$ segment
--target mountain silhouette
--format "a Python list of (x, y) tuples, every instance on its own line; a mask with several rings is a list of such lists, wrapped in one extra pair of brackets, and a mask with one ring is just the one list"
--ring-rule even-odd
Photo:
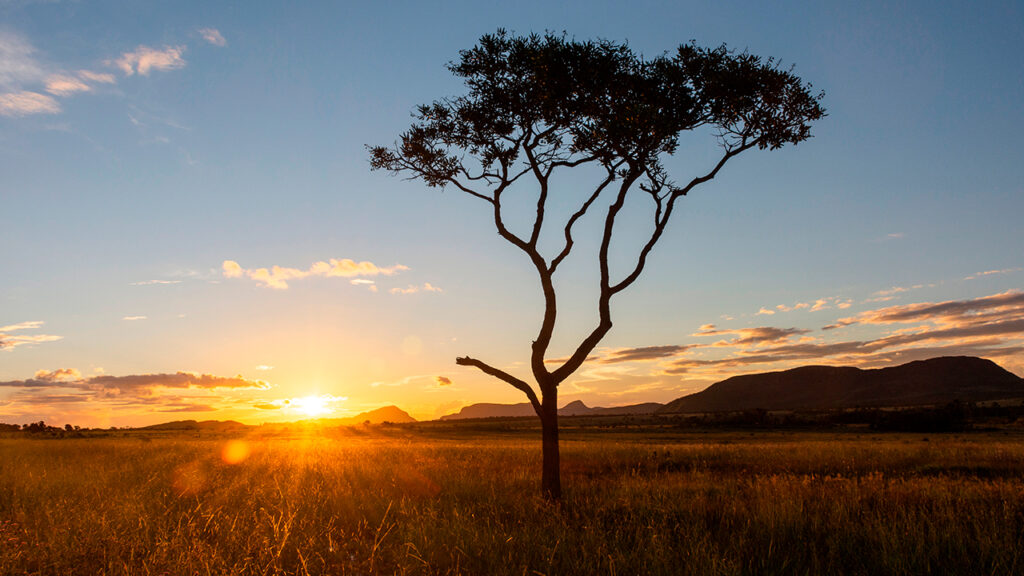
[[(479, 403), (463, 407), (458, 413), (442, 416), (439, 420), (453, 420), (487, 418), (504, 418), (537, 416), (531, 404), (527, 402), (514, 404)], [(605, 415), (651, 414), (664, 406), (659, 403), (645, 403), (625, 406), (611, 407), (589, 407), (579, 399), (569, 403), (558, 410), (560, 416)]]
[(355, 425), (369, 422), (373, 424), (377, 424), (385, 422), (396, 423), (403, 423), (416, 422), (416, 419), (403, 410), (394, 405), (390, 405), (370, 411), (364, 412), (352, 417), (336, 419), (320, 419), (319, 423), (330, 425)]
[(887, 368), (865, 370), (851, 367), (807, 366), (784, 371), (736, 376), (714, 384), (703, 391), (679, 398), (665, 405), (659, 412), (664, 413), (735, 411), (759, 409), (774, 410), (797, 410), (942, 404), (957, 400), (974, 401), (997, 400), (1024, 397), (1024, 380), (988, 360), (974, 357), (940, 357)]

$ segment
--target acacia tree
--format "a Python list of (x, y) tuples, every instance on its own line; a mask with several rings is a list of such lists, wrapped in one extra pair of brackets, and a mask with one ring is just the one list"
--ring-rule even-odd
[[(371, 167), (422, 179), (429, 188), (451, 186), (489, 205), (497, 233), (527, 256), (537, 273), (545, 304), (540, 329), (532, 344), (530, 368), (538, 391), (526, 381), (471, 356), (456, 358), (456, 364), (475, 367), (523, 391), (542, 422), (542, 490), (549, 498), (560, 498), (557, 397), (559, 384), (573, 374), (612, 327), (611, 299), (636, 281), (669, 222), (678, 199), (716, 176), (729, 160), (751, 148), (774, 149), (810, 138), (810, 123), (824, 116), (820, 94), (811, 94), (811, 86), (772, 60), (719, 47), (712, 50), (685, 43), (672, 53), (645, 60), (625, 45), (603, 40), (579, 42), (551, 34), (516, 37), (500, 29), (464, 52), (447, 69), (464, 81), (469, 93), (416, 107), (413, 124), (393, 146), (370, 147)], [(553, 278), (574, 247), (574, 226), (598, 205), (607, 205), (596, 259), (600, 274), (596, 324), (567, 359), (549, 365), (546, 356), (555, 330), (558, 305)], [(555, 250), (543, 254), (539, 244), (547, 223), (553, 174), (586, 165), (594, 166), (599, 176), (570, 216), (555, 225)], [(609, 251), (619, 215), (628, 200), (648, 203), (652, 226), (626, 270), (614, 276), (609, 267)], [(670, 178), (663, 161), (678, 150), (680, 133), (695, 130), (711, 135), (722, 150), (717, 162), (689, 180), (678, 183)], [(503, 212), (503, 196), (517, 184), (536, 193), (535, 215), (525, 231), (512, 231)]]

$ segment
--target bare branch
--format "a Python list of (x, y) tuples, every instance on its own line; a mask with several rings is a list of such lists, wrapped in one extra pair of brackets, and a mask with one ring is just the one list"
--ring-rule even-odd
[(636, 264), (632, 272), (615, 285), (609, 288), (611, 294), (613, 295), (625, 289), (637, 279), (644, 269), (648, 255), (660, 238), (670, 218), (676, 199), (685, 195), (696, 186), (713, 179), (728, 160), (751, 147), (757, 145), (756, 140), (749, 143), (743, 142), (740, 146), (728, 149), (712, 170), (702, 176), (694, 178), (683, 188), (675, 190), (670, 195), (663, 215), (658, 219), (662, 206), (660, 198), (657, 202), (657, 209), (655, 221), (655, 227), (650, 238), (641, 250)]
[(531, 403), (538, 416), (541, 414), (541, 405), (535, 392), (529, 384), (499, 369), (493, 367), (479, 360), (468, 357), (456, 357), (456, 364), (464, 366), (474, 366), (489, 375), (497, 378), (524, 392)]
[(571, 252), (574, 242), (572, 235), (572, 228), (577, 221), (584, 216), (589, 208), (607, 186), (616, 179), (616, 170), (621, 166), (624, 161), (620, 162), (607, 168), (608, 172), (608, 176), (603, 180), (581, 207), (581, 208), (574, 213), (567, 222), (564, 228), (565, 243), (562, 250), (559, 253), (551, 262), (548, 268), (549, 273), (553, 274), (558, 266), (568, 255)]

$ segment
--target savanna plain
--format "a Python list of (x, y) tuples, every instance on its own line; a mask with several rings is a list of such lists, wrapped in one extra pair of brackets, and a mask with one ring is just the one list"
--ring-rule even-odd
[(555, 505), (539, 495), (540, 438), (532, 426), (440, 425), (325, 427), (305, 426), (234, 434), (119, 431), (62, 438), (0, 437), (0, 574), (189, 575), (193, 574), (288, 575), (463, 574), (1024, 574), (1024, 430), (1018, 427), (951, 434), (876, 433), (872, 431), (685, 430), (668, 427), (565, 428), (562, 441), (564, 500)]

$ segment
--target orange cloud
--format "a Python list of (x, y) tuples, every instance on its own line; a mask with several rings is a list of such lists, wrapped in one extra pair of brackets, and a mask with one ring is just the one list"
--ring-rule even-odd
[(245, 269), (234, 260), (225, 260), (222, 264), (222, 270), (224, 277), (235, 278), (247, 277), (270, 288), (281, 290), (287, 289), (289, 281), (313, 276), (324, 277), (343, 277), (347, 278), (382, 275), (389, 276), (408, 269), (408, 267), (398, 264), (388, 267), (380, 267), (369, 261), (356, 262), (350, 259), (331, 259), (327, 262), (319, 261), (314, 263), (306, 270), (276, 266), (269, 268)]
[(405, 295), (417, 293), (421, 291), (430, 292), (435, 292), (439, 293), (444, 291), (443, 290), (429, 283), (425, 283), (421, 286), (409, 285), (405, 288), (392, 288), (389, 292), (392, 294)]
[(58, 387), (97, 391), (106, 390), (132, 391), (149, 390), (156, 388), (192, 388), (205, 389), (228, 388), (269, 389), (269, 384), (260, 380), (248, 380), (240, 376), (230, 377), (223, 377), (207, 374), (197, 374), (185, 372), (132, 375), (123, 376), (103, 375), (82, 378), (80, 372), (73, 368), (63, 368), (52, 371), (39, 370), (33, 378), (22, 380), (0, 381), (0, 387), (26, 388)]
[(46, 91), (57, 96), (68, 96), (80, 92), (87, 92), (93, 89), (84, 81), (76, 77), (65, 75), (54, 75), (49, 77), (46, 83)]
[(171, 70), (183, 68), (186, 63), (182, 56), (185, 50), (185, 46), (167, 46), (160, 50), (141, 45), (133, 51), (122, 54), (122, 56), (112, 63), (119, 68), (128, 76), (135, 74), (146, 76), (152, 70)]
[(14, 335), (9, 333), (13, 332), (27, 330), (33, 330), (41, 327), (44, 323), (41, 321), (29, 321), (0, 327), (0, 349), (5, 349), (10, 350), (20, 345), (32, 344), (55, 341), (63, 338), (62, 336), (43, 334), (28, 335), (20, 334)]
[(603, 364), (626, 362), (645, 361), (658, 360), (676, 355), (698, 346), (696, 345), (664, 345), (662, 346), (653, 346), (634, 348), (627, 348), (615, 350), (610, 352), (598, 361)]
[(784, 329), (773, 327), (764, 327), (729, 329), (714, 329), (714, 325), (705, 325), (711, 327), (692, 334), (701, 337), (708, 336), (731, 335), (740, 336), (731, 340), (726, 340), (715, 344), (715, 346), (736, 346), (740, 347), (757, 346), (764, 344), (784, 341), (792, 336), (806, 334), (810, 330), (793, 328)]
[(804, 330), (765, 327), (752, 329), (718, 330), (706, 325), (696, 336), (732, 333), (741, 337), (714, 344), (718, 348), (739, 347), (735, 353), (723, 357), (710, 359), (686, 357), (676, 359), (666, 365), (663, 373), (675, 375), (688, 374), (695, 370), (720, 374), (726, 369), (736, 370), (755, 365), (771, 365), (775, 369), (788, 364), (819, 362), (864, 366), (876, 366), (946, 355), (965, 355), (1006, 359), (1011, 366), (1020, 366), (1019, 358), (1024, 351), (1024, 292), (1011, 291), (972, 299), (917, 303), (871, 310), (824, 327), (829, 330), (857, 324), (876, 326), (901, 325), (874, 339), (829, 342), (818, 338), (805, 337), (794, 343), (787, 340), (790, 336), (808, 333)]

